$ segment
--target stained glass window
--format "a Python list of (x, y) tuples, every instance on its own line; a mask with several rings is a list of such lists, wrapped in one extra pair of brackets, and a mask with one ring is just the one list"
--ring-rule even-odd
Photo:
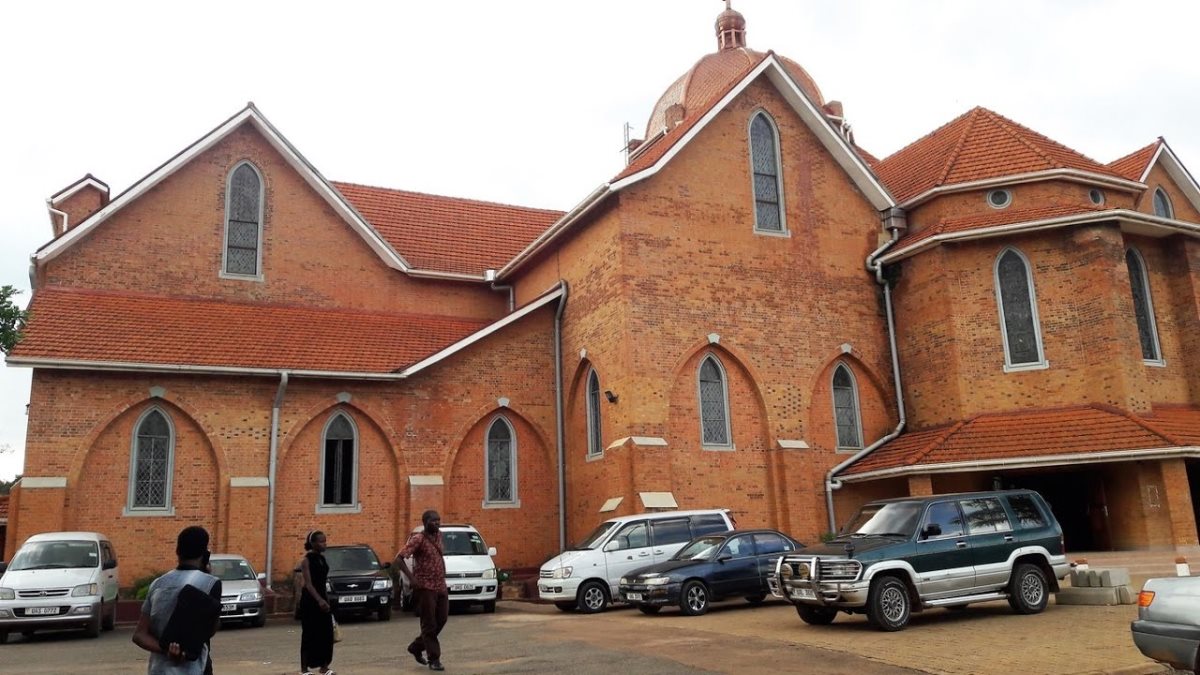
[(131, 507), (135, 509), (164, 509), (169, 508), (173, 447), (173, 437), (169, 422), (161, 411), (155, 409), (146, 414), (137, 427), (134, 452)]
[(1157, 188), (1154, 194), (1153, 201), (1154, 211), (1155, 215), (1165, 218), (1173, 218), (1173, 209), (1169, 199), (1165, 192), (1162, 188)]
[(731, 445), (727, 401), (727, 392), (724, 374), (715, 357), (709, 356), (702, 361), (699, 371), (699, 389), (702, 435), (702, 445), (725, 446)]
[(490, 427), (487, 438), (487, 502), (515, 502), (515, 490), (514, 469), (515, 461), (513, 430), (505, 419), (497, 418)]
[(1042, 362), (1042, 358), (1032, 281), (1029, 268), (1024, 258), (1016, 250), (1008, 249), (999, 258), (996, 271), (1004, 333), (1006, 340), (1008, 365), (1038, 364)]
[(326, 506), (350, 506), (356, 504), (356, 470), (357, 466), (356, 437), (353, 425), (345, 415), (339, 413), (331, 421), (326, 428), (324, 436), (324, 449), (322, 461), (322, 504)]
[(862, 448), (860, 429), (861, 425), (858, 397), (854, 380), (848, 368), (844, 365), (838, 365), (835, 370), (832, 383), (834, 403), (834, 412), (837, 434), (837, 444), (839, 448)]
[(596, 456), (603, 452), (601, 431), (600, 388), (597, 374), (594, 369), (589, 372), (587, 383), (587, 414), (588, 436), (588, 456)]
[(775, 129), (765, 113), (759, 113), (753, 119), (750, 126), (751, 156), (756, 215), (756, 229), (771, 232), (782, 232), (784, 228), (779, 176), (777, 139)]
[(258, 274), (262, 198), (261, 181), (257, 172), (246, 162), (235, 168), (230, 178), (226, 222), (226, 248), (225, 271), (229, 274), (254, 276)]
[(1126, 259), (1132, 295), (1135, 318), (1137, 323), (1143, 359), (1147, 361), (1159, 361), (1161, 357), (1156, 332), (1155, 320), (1145, 265), (1139, 253), (1131, 248), (1126, 251)]

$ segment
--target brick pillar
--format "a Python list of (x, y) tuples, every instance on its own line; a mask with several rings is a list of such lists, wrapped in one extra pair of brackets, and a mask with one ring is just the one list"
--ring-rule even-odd
[(908, 476), (908, 488), (909, 496), (929, 496), (934, 494), (931, 477), (929, 474), (919, 474)]
[[(14, 547), (22, 543), (29, 537), (38, 533), (70, 530), (66, 518), (66, 477), (23, 477), (19, 483), (19, 496), (18, 505), (19, 511), (15, 513), (16, 527), (10, 522), (8, 538), (14, 543)], [(10, 520), (15, 515), (10, 512)]]
[(445, 509), (444, 494), (444, 482), (441, 475), (409, 475), (410, 482), (408, 512), (413, 522), (407, 524), (406, 532), (420, 524), (420, 517), (423, 512), (430, 509), (436, 510), (440, 513)]
[[(267, 477), (232, 477), (230, 481), (225, 530), (226, 540), (223, 546), (224, 550), (237, 552), (245, 556), (256, 570), (267, 572), (266, 567), (266, 533), (264, 524), (267, 519), (269, 491)], [(280, 552), (276, 550), (277, 559)]]
[(1185, 460), (1179, 458), (1162, 460), (1161, 467), (1164, 489), (1164, 501), (1169, 513), (1172, 543), (1176, 547), (1198, 545), (1197, 527), (1186, 468)]

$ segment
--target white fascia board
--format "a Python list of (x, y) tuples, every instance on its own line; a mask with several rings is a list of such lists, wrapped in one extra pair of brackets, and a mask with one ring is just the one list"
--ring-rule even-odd
[(900, 207), (908, 210), (938, 195), (974, 190), (984, 188), (1046, 181), (1064, 178), (1075, 179), (1085, 184), (1113, 188), (1131, 192), (1145, 190), (1146, 184), (1121, 178), (1074, 169), (1051, 169), (1026, 173), (938, 186), (905, 201)]
[(721, 112), (757, 78), (764, 72), (805, 123), (814, 133), (843, 169), (868, 198), (877, 210), (883, 211), (896, 206), (895, 200), (840, 134), (830, 126), (825, 116), (786, 72), (775, 56), (771, 55), (751, 71), (716, 104), (680, 139), (653, 165), (611, 185), (614, 192), (653, 176), (667, 164)]
[(499, 270), (497, 274), (497, 281), (505, 279), (536, 253), (547, 246), (561, 234), (586, 215), (610, 193), (614, 191), (609, 183), (604, 183), (593, 191), (578, 204), (548, 228)]
[(482, 275), (475, 275), (466, 273), (446, 272), (434, 270), (423, 270), (414, 268), (410, 268), (407, 272), (409, 276), (423, 278), (452, 281), (473, 282), (483, 283), (488, 280)]
[(24, 358), (8, 356), (6, 360), (7, 365), (15, 367), (122, 372), (143, 372), (197, 375), (219, 375), (278, 376), (286, 372), (290, 377), (329, 379), (368, 380), (402, 380), (404, 375), (397, 373), (372, 373), (341, 371), (304, 370), (191, 365), (96, 361), (31, 357)]
[(923, 465), (911, 465), (862, 473), (850, 476), (839, 476), (838, 480), (845, 483), (860, 482), (883, 478), (914, 474), (955, 473), (973, 472), (983, 470), (1001, 470), (1102, 463), (1118, 461), (1150, 460), (1177, 457), (1200, 457), (1200, 446), (1176, 446), (1148, 449), (1111, 451), (1088, 453), (1045, 455), (1037, 457), (940, 463)]
[(1152, 167), (1161, 159), (1165, 169), (1188, 199), (1194, 208), (1200, 211), (1200, 185), (1170, 148), (1164, 139), (1161, 144), (1154, 158), (1147, 167), (1143, 180), (1147, 177)]
[(89, 176), (66, 188), (50, 198), (50, 205), (56, 206), (70, 197), (85, 187), (92, 186), (108, 195), (110, 191), (108, 186)]
[(530, 314), (535, 311), (559, 299), (563, 295), (560, 287), (555, 290), (530, 303), (524, 307), (454, 343), (447, 347), (402, 371), (398, 376), (406, 378), (456, 353)]

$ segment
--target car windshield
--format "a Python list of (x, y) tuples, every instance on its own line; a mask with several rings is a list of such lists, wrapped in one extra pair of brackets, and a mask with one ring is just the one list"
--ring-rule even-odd
[(324, 555), (328, 564), (330, 571), (349, 571), (376, 570), (380, 568), (380, 562), (371, 548), (330, 548), (325, 551)]
[(572, 547), (572, 550), (580, 550), (595, 549), (608, 533), (615, 527), (616, 523), (610, 522), (605, 522), (600, 525), (589, 535), (579, 543)]
[(905, 501), (879, 504), (868, 504), (862, 507), (842, 530), (840, 535), (887, 535), (912, 536), (922, 508), (922, 503)]
[(443, 531), (442, 535), (444, 556), (470, 555), (487, 555), (487, 548), (479, 533), (467, 531)]
[(722, 536), (707, 536), (696, 539), (689, 543), (672, 557), (675, 560), (706, 560), (710, 559), (724, 542), (726, 538)]
[(224, 581), (254, 580), (256, 578), (254, 573), (248, 562), (244, 560), (228, 559), (210, 560), (211, 569), (213, 575)]
[(95, 542), (83, 541), (45, 541), (26, 543), (16, 554), (8, 567), (11, 571), (72, 568), (93, 568), (98, 566), (99, 560), (98, 546)]

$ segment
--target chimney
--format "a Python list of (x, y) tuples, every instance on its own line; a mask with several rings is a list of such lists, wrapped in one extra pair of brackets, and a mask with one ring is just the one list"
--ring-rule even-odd
[(54, 238), (58, 238), (84, 221), (109, 203), (110, 192), (109, 186), (89, 173), (53, 195), (47, 201)]

